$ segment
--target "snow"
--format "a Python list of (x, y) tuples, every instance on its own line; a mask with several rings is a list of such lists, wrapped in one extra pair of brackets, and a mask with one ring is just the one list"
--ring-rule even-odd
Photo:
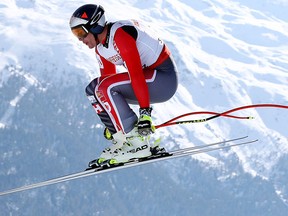
[[(235, 1), (221, 0), (204, 0), (200, 1), (182, 0), (117, 0), (100, 0), (96, 2), (104, 6), (110, 21), (129, 18), (145, 20), (166, 42), (172, 52), (179, 70), (179, 88), (174, 98), (167, 102), (153, 105), (155, 124), (159, 124), (184, 113), (203, 110), (221, 112), (240, 106), (262, 103), (288, 104), (288, 30), (287, 0), (262, 0), (257, 1), (239, 0)], [(12, 128), (22, 101), (26, 101), (26, 96), (36, 88), (45, 91), (53, 84), (58, 83), (60, 87), (83, 85), (83, 92), (86, 83), (99, 74), (97, 62), (94, 53), (74, 38), (70, 31), (68, 23), (71, 13), (81, 5), (92, 1), (20, 0), (2, 0), (0, 4), (0, 92), (6, 105), (0, 113), (0, 130)], [(207, 166), (223, 168), (226, 158), (236, 155), (244, 171), (253, 177), (258, 176), (269, 181), (275, 174), (275, 169), (283, 157), (287, 156), (288, 151), (287, 110), (271, 108), (257, 108), (234, 113), (245, 116), (255, 116), (254, 120), (215, 119), (211, 122), (177, 126), (160, 129), (158, 133), (167, 144), (167, 148), (183, 147), (213, 142), (245, 135), (259, 139), (259, 143), (233, 149), (226, 154), (214, 153), (195, 156), (194, 159), (204, 162)], [(21, 85), (12, 92), (2, 92), (15, 75), (23, 78)], [(278, 185), (275, 191), (287, 206), (288, 192)], [(238, 177), (234, 172), (219, 177), (220, 181)], [(12, 167), (8, 170), (9, 174), (16, 174), (18, 168)], [(102, 127), (98, 124), (90, 127), (99, 129)], [(192, 116), (192, 118), (201, 118), (205, 116)], [(76, 109), (77, 103), (70, 106)], [(85, 127), (84, 120), (79, 123)], [(85, 85), (78, 80), (85, 80)], [(45, 154), (52, 150), (47, 149)]]

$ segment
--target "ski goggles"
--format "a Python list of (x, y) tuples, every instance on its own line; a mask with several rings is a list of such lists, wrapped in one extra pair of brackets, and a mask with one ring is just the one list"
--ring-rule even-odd
[(71, 29), (72, 33), (79, 39), (84, 39), (88, 34), (89, 33), (87, 29), (82, 25), (83, 26), (79, 26)]

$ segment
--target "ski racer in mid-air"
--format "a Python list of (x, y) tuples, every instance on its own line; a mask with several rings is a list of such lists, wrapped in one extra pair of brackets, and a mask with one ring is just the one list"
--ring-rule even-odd
[[(162, 40), (150, 33), (147, 28), (141, 22), (134, 20), (127, 20), (112, 22), (107, 22), (104, 10), (102, 6), (93, 4), (87, 4), (78, 8), (73, 14), (70, 20), (70, 27), (73, 33), (77, 38), (91, 49), (95, 49), (96, 54), (99, 64), (101, 75), (90, 82), (86, 89), (86, 94), (96, 112), (105, 126), (104, 135), (108, 140), (111, 140), (111, 146), (105, 149), (97, 159), (92, 162), (89, 166), (100, 166), (109, 161), (112, 163), (124, 163), (133, 158), (139, 158), (148, 157), (161, 148), (158, 146), (151, 146), (149, 142), (149, 135), (154, 132), (151, 115), (151, 104), (164, 102), (170, 99), (175, 93), (178, 85), (177, 76), (177, 70), (175, 64), (168, 48)], [(128, 104), (139, 104), (139, 115), (138, 117)], [(116, 65), (125, 65), (127, 72), (117, 73)]]

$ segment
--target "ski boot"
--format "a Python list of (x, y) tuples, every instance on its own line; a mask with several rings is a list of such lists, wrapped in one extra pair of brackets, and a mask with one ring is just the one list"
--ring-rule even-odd
[(134, 128), (134, 129), (127, 134), (126, 135), (126, 140), (121, 148), (117, 149), (114, 153), (112, 159), (109, 160), (107, 165), (110, 166), (122, 164), (133, 160), (134, 159), (144, 158), (148, 157), (152, 155), (150, 146), (149, 141), (149, 137), (145, 137), (138, 134), (137, 127)]
[(108, 140), (112, 141), (112, 145), (109, 147), (105, 148), (97, 159), (93, 160), (88, 163), (88, 169), (100, 168), (107, 164), (108, 160), (112, 158), (114, 151), (122, 147), (124, 142), (126, 141), (125, 136), (122, 132), (123, 131), (119, 131), (112, 136), (112, 135), (108, 129), (109, 128), (105, 128), (104, 133), (104, 137)]
[[(152, 125), (152, 120), (151, 116), (152, 108), (140, 108), (139, 111), (140, 116), (138, 120), (137, 126), (138, 128), (138, 132), (140, 135), (141, 136), (147, 137), (148, 141), (150, 138), (150, 134), (154, 133), (156, 129), (155, 126)], [(155, 141), (155, 142), (151, 144), (150, 149), (152, 156), (160, 156), (164, 153), (166, 153), (166, 150), (162, 147), (160, 147), (160, 143), (161, 139), (160, 138)]]

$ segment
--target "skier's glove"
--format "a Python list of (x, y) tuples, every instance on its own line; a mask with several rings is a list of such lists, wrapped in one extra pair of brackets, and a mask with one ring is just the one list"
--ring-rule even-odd
[(138, 131), (139, 135), (144, 136), (148, 136), (150, 134), (155, 132), (155, 128), (152, 124), (152, 120), (151, 116), (152, 108), (140, 108), (139, 111), (140, 116), (138, 120), (137, 127), (138, 127)]

